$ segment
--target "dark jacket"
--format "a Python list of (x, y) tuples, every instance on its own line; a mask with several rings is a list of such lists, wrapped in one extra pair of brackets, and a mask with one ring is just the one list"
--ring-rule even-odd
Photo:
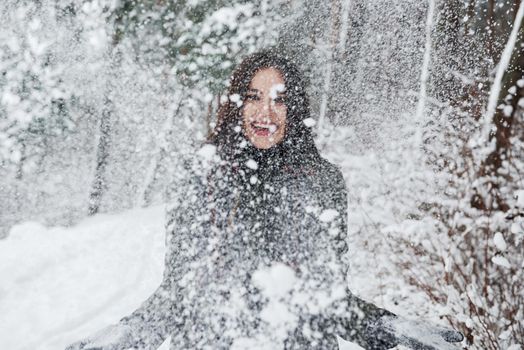
[[(135, 348), (156, 349), (168, 335), (172, 336), (172, 349), (229, 349), (239, 342), (265, 339), (273, 344), (270, 348), (301, 349), (337, 349), (336, 335), (357, 342), (367, 349), (385, 349), (394, 345), (371, 330), (376, 320), (387, 312), (352, 296), (346, 288), (347, 256), (347, 193), (341, 171), (322, 158), (311, 159), (296, 166), (277, 163), (267, 165), (268, 159), (257, 159), (256, 164), (247, 159), (232, 166), (204, 157), (185, 163), (182, 171), (178, 171), (169, 195), (173, 200), (167, 211), (167, 249), (163, 281), (155, 293), (144, 302), (142, 306), (120, 322), (132, 326)], [(287, 316), (291, 321), (278, 329), (264, 315), (271, 300), (253, 281), (253, 273), (278, 263), (291, 268), (297, 279), (294, 289), (277, 300), (287, 306)]]

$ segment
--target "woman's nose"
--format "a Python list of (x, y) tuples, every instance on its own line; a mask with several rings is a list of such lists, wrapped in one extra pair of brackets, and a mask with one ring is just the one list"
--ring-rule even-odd
[(270, 98), (266, 98), (268, 99), (264, 99), (262, 108), (264, 113), (272, 113), (274, 110), (274, 101)]

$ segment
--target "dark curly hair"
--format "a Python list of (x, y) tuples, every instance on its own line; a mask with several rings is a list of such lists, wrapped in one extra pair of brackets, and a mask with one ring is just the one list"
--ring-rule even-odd
[(242, 131), (242, 104), (237, 104), (237, 100), (232, 101), (231, 96), (236, 95), (240, 96), (240, 101), (244, 101), (251, 81), (255, 74), (262, 69), (273, 68), (281, 72), (286, 88), (286, 104), (287, 108), (286, 127), (286, 134), (283, 140), (277, 145), (272, 147), (279, 150), (278, 155), (287, 158), (287, 163), (295, 163), (305, 159), (318, 158), (318, 151), (314, 143), (311, 128), (305, 125), (304, 120), (310, 117), (310, 106), (306, 91), (306, 82), (302, 74), (295, 64), (286, 56), (273, 49), (269, 49), (252, 54), (243, 60), (233, 72), (227, 94), (228, 98), (219, 108), (216, 126), (208, 138), (208, 143), (215, 145), (222, 157), (233, 160), (243, 153), (239, 147), (240, 141), (245, 140)]

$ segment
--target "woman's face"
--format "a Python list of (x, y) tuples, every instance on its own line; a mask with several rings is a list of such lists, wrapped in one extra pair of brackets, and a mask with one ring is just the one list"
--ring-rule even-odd
[(283, 140), (286, 130), (286, 124), (287, 108), (285, 98), (285, 88), (284, 81), (280, 72), (273, 68), (266, 68), (257, 72), (252, 79), (243, 104), (243, 127), (245, 135), (250, 142), (258, 149), (269, 149)]

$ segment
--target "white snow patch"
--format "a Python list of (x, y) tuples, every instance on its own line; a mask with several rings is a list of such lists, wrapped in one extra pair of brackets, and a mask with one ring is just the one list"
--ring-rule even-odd
[(309, 117), (311, 118), (307, 118), (303, 120), (303, 122), (306, 126), (307, 127), (311, 128), (312, 127), (316, 124), (316, 122), (313, 118)]
[(505, 117), (509, 117), (511, 116), (513, 111), (513, 107), (510, 105), (505, 105), (503, 108), (503, 113)]
[(236, 103), (237, 107), (241, 107), (243, 103), (239, 94), (233, 94), (229, 96), (229, 100), (232, 102)]
[(517, 199), (517, 204), (516, 202), (517, 207), (522, 208), (524, 209), (524, 190), (520, 190), (515, 192), (515, 195)]
[(347, 341), (339, 337), (337, 337), (338, 342), (339, 350), (366, 350), (357, 344)]
[(257, 270), (253, 275), (253, 283), (261, 290), (264, 295), (270, 298), (277, 298), (285, 296), (293, 287), (297, 280), (294, 271), (287, 265), (280, 263), (276, 263), (270, 267)]
[[(283, 348), (283, 342), (287, 337), (289, 331), (295, 329), (298, 322), (298, 315), (289, 302), (289, 298), (293, 289), (298, 281), (293, 270), (287, 265), (281, 263), (277, 263), (269, 267), (258, 269), (253, 275), (252, 280), (254, 285), (261, 290), (261, 292), (268, 300), (268, 302), (261, 311), (261, 319), (267, 323), (272, 337), (269, 343), (273, 343), (273, 349), (278, 348)], [(260, 338), (260, 344), (267, 343), (269, 339), (265, 341)]]
[[(80, 340), (118, 321), (136, 309), (159, 285), (164, 267), (165, 238), (163, 205), (144, 209), (132, 210), (116, 215), (99, 215), (85, 220), (75, 226), (67, 228), (55, 227), (47, 228), (35, 223), (24, 223), (14, 227), (7, 238), (0, 240), (0, 349), (20, 350), (31, 349), (45, 350), (64, 349), (67, 345)], [(168, 340), (161, 349), (168, 349)]]
[(291, 311), (286, 303), (274, 300), (271, 300), (267, 305), (261, 312), (261, 319), (269, 324), (269, 325), (280, 328), (286, 332), (281, 336), (284, 336), (287, 332), (286, 325), (296, 324), (298, 320), (297, 314), (292, 312)]
[(319, 217), (319, 220), (322, 222), (330, 222), (334, 220), (339, 214), (339, 213), (337, 210), (333, 209), (326, 209), (324, 210), (323, 210)]
[(507, 247), (507, 245), (501, 232), (496, 232), (493, 239), (496, 247), (497, 247), (498, 250), (503, 252), (506, 251)]
[(258, 164), (255, 160), (251, 159), (250, 159), (246, 162), (246, 166), (251, 169), (253, 170), (257, 170), (258, 168)]
[(510, 268), (511, 266), (509, 262), (505, 257), (499, 256), (495, 256), (490, 260), (495, 264), (506, 268)]
[(208, 144), (207, 144), (203, 146), (197, 151), (197, 155), (207, 160), (211, 160), (214, 156), (216, 153), (216, 146)]
[(286, 91), (285, 86), (284, 84), (276, 84), (272, 86), (271, 86), (269, 95), (271, 99), (275, 100), (278, 96), (278, 93), (282, 93)]
[(524, 232), (524, 222), (516, 222), (512, 223), (510, 228), (510, 232), (514, 234), (523, 234)]

